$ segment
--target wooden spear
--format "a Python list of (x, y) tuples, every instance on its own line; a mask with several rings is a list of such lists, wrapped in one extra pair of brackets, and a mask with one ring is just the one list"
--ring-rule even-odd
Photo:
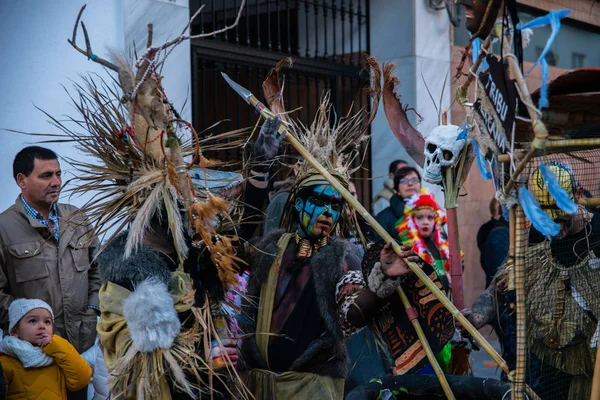
[[(293, 135), (287, 133), (285, 137), (292, 146), (330, 183), (342, 196), (370, 225), (386, 243), (391, 243), (393, 249), (399, 256), (402, 252), (400, 245), (390, 235), (348, 190), (319, 163)], [(460, 312), (445, 295), (421, 269), (417, 264), (404, 259), (405, 263), (434, 295), (458, 321), (499, 366), (506, 374), (510, 373), (506, 362), (469, 321)], [(274, 116), (252, 93), (229, 78), (225, 73), (221, 73), (231, 87), (249, 104), (258, 112), (266, 118), (273, 118)], [(526, 385), (527, 393), (534, 399), (540, 398)], [(282, 123), (279, 129), (280, 134), (284, 134), (286, 130)], [(428, 345), (427, 341), (423, 342), (424, 349)], [(396, 289), (401, 292), (401, 287)]]
[[(387, 243), (392, 243), (394, 251), (399, 255), (402, 251), (399, 244), (395, 241), (390, 236), (346, 188), (324, 168), (302, 144), (291, 134), (286, 131), (284, 124), (279, 127), (279, 133), (284, 134), (289, 143), (297, 150), (299, 154), (313, 166), (344, 198), (376, 231)], [(397, 286), (396, 290), (404, 306), (422, 345), (440, 383), (444, 392), (449, 400), (454, 400), (455, 398), (441, 368), (438, 363), (422, 329), (417, 318), (416, 311), (410, 303), (402, 288)], [(249, 91), (230, 79), (223, 71), (221, 74), (231, 87), (249, 104), (254, 107), (256, 111), (266, 118), (275, 118), (274, 114)], [(441, 297), (448, 301), (446, 297), (420, 268), (416, 263), (410, 263), (409, 266), (414, 272), (418, 271), (417, 276), (430, 288), (437, 290), (436, 297)]]

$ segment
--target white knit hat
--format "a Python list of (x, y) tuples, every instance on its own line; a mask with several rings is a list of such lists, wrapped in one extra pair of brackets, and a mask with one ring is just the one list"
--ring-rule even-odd
[(11, 332), (21, 319), (26, 314), (30, 311), (37, 308), (42, 308), (48, 310), (52, 316), (52, 320), (54, 320), (54, 315), (51, 307), (45, 302), (39, 299), (22, 299), (15, 299), (9, 306), (9, 332)]

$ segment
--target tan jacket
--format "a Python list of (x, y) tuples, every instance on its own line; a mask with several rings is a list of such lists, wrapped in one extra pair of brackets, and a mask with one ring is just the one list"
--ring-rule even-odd
[(67, 217), (78, 209), (73, 206), (61, 204), (57, 205), (61, 235), (57, 245), (47, 227), (29, 216), (26, 212), (19, 197), (15, 203), (0, 215), (0, 327), (6, 330), (8, 326), (8, 307), (13, 298), (38, 298), (44, 300), (52, 307), (55, 317), (55, 333), (65, 338), (81, 353), (93, 345), (96, 334), (96, 316), (85, 314), (88, 305), (98, 306), (98, 293), (101, 283), (97, 265), (90, 263), (98, 247), (98, 241), (95, 237), (91, 244), (86, 241), (86, 234), (91, 228), (81, 219), (67, 226)]

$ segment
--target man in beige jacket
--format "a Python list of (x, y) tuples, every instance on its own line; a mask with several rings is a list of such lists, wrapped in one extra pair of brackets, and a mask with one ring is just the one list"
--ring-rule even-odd
[(14, 298), (39, 298), (48, 303), (55, 312), (55, 333), (66, 339), (81, 353), (93, 345), (96, 335), (96, 321), (98, 306), (98, 292), (101, 282), (97, 267), (91, 262), (98, 245), (98, 239), (86, 236), (90, 229), (83, 216), (71, 216), (78, 208), (69, 205), (57, 203), (62, 183), (60, 166), (56, 154), (51, 150), (32, 145), (22, 150), (16, 155), (13, 165), (13, 175), (21, 191), (15, 203), (0, 215), (0, 327), (6, 330), (8, 323), (8, 306)]

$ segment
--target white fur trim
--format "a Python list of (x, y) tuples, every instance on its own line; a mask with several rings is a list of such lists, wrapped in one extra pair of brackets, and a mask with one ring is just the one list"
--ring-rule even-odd
[(379, 298), (385, 298), (395, 293), (395, 289), (401, 284), (403, 280), (402, 277), (398, 277), (391, 279), (384, 275), (381, 269), (381, 262), (376, 262), (368, 277), (368, 283), (369, 289), (376, 293)]
[(123, 314), (126, 320), (134, 347), (141, 352), (152, 352), (158, 349), (167, 349), (171, 347), (176, 336), (182, 328), (172, 299), (165, 284), (154, 280), (146, 280), (135, 288), (134, 292), (124, 301)]

